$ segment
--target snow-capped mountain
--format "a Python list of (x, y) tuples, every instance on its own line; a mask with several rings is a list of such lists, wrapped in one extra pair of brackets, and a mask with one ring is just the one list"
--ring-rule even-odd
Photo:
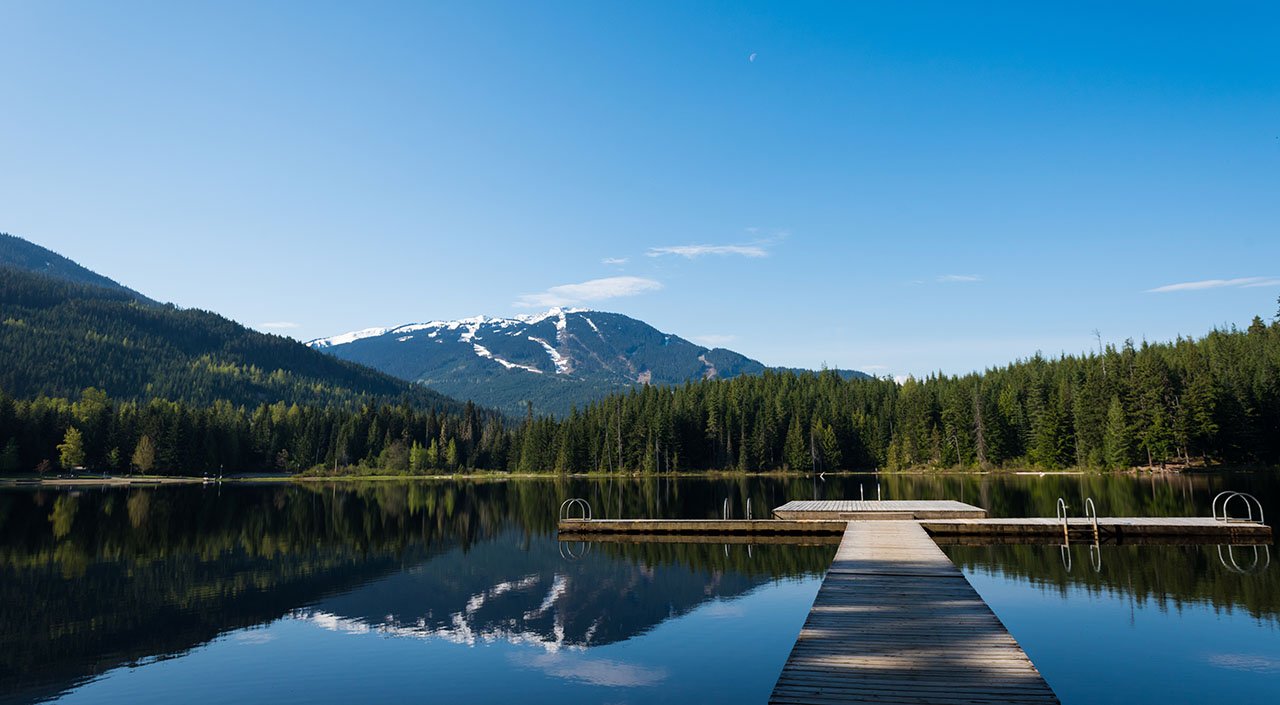
[(763, 372), (764, 364), (727, 349), (703, 347), (621, 314), (578, 309), (553, 308), (545, 313), (504, 318), (477, 317), (458, 320), (409, 324), (391, 328), (371, 328), (308, 342), (311, 347), (406, 379), (420, 382), (440, 392), (510, 411), (522, 411), (524, 402), (532, 401), (537, 412), (567, 413), (570, 408), (636, 384), (676, 384), (703, 378), (723, 378)]

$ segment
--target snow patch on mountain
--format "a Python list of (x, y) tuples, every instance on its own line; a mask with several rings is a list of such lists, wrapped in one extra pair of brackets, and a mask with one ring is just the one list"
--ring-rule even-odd
[(703, 375), (703, 379), (711, 379), (717, 377), (718, 371), (712, 363), (707, 360), (705, 352), (698, 356), (698, 360), (703, 363), (706, 368)]
[[(306, 344), (314, 348), (324, 348), (348, 344), (363, 339), (392, 334), (401, 336), (421, 331), (431, 331), (427, 336), (434, 338), (442, 331), (460, 331), (459, 342), (470, 343), (482, 327), (490, 327), (503, 330), (514, 327), (524, 327), (520, 330), (508, 332), (514, 336), (522, 336), (527, 328), (554, 317), (556, 330), (562, 332), (567, 329), (567, 315), (585, 313), (589, 309), (554, 307), (540, 314), (522, 314), (509, 318), (489, 317), (483, 315), (454, 320), (435, 320), (423, 323), (413, 323), (395, 327), (370, 328), (312, 340)], [(591, 327), (599, 332), (592, 322)]]
[(554, 364), (557, 374), (569, 374), (572, 370), (572, 365), (570, 361), (562, 355), (551, 345), (546, 341), (540, 338), (533, 336), (529, 336), (529, 340), (540, 344), (544, 349)]
[(524, 365), (517, 363), (513, 363), (499, 357), (493, 355), (488, 349), (481, 345), (477, 344), (473, 344), (473, 349), (475, 354), (483, 358), (490, 359), (498, 363), (508, 369), (519, 369), (538, 374), (543, 374), (543, 371), (534, 367)]
[(313, 340), (307, 343), (307, 345), (316, 348), (322, 348), (347, 344), (363, 339), (381, 336), (387, 334), (392, 329), (384, 328), (369, 328), (361, 330), (350, 332), (335, 336)]

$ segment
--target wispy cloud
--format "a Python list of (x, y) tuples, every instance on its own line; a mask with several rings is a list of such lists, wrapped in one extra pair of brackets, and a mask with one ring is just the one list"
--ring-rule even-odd
[(1211, 279), (1170, 284), (1146, 290), (1150, 293), (1163, 293), (1185, 291), (1191, 291), (1222, 288), (1250, 288), (1276, 286), (1280, 286), (1280, 278), (1274, 277), (1243, 277), (1228, 279)]
[(714, 334), (702, 334), (704, 335), (691, 336), (690, 340), (704, 346), (713, 347), (725, 345), (730, 343), (737, 339), (736, 335)]
[(556, 652), (540, 654), (517, 653), (507, 657), (516, 665), (542, 672), (555, 678), (598, 686), (631, 688), (657, 686), (669, 677), (665, 668), (643, 666), (610, 659), (589, 657), (581, 654)]
[(752, 258), (762, 258), (768, 256), (768, 250), (762, 245), (756, 244), (723, 245), (694, 244), (690, 245), (659, 247), (650, 248), (645, 255), (651, 257), (678, 256), (690, 259), (694, 259), (705, 256), (721, 256), (734, 255)]
[(591, 280), (579, 283), (567, 284), (551, 287), (543, 292), (524, 294), (518, 297), (513, 305), (529, 308), (538, 308), (554, 306), (565, 306), (622, 297), (632, 296), (662, 289), (662, 284), (655, 280), (632, 276), (618, 276)]
[(239, 643), (252, 645), (265, 644), (275, 640), (277, 635), (259, 628), (257, 629), (252, 629), (236, 634), (234, 638)]
[(980, 275), (968, 274), (945, 274), (937, 277), (937, 281), (941, 283), (970, 283), (984, 281)]
[(1259, 673), (1280, 673), (1280, 659), (1268, 655), (1254, 654), (1210, 654), (1207, 658), (1208, 662), (1217, 667), (1232, 670)]
[(621, 265), (626, 264), (630, 259), (625, 257), (619, 258), (612, 257), (608, 257), (601, 260), (602, 264), (609, 265)]
[(301, 327), (301, 324), (290, 321), (275, 321), (257, 324), (259, 329), (268, 330), (283, 330), (296, 329)]
[(866, 372), (885, 371), (889, 369), (888, 365), (876, 364), (868, 364), (866, 365), (857, 365), (853, 368), (859, 370)]

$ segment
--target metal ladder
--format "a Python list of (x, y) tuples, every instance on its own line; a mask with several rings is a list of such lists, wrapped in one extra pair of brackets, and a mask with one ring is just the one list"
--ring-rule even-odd
[[(1100, 530), (1096, 506), (1091, 497), (1085, 497), (1085, 518), (1091, 521), (1093, 541), (1089, 546), (1090, 567), (1097, 573), (1101, 572), (1101, 561)], [(1056, 507), (1056, 517), (1061, 522), (1064, 540), (1060, 547), (1060, 557), (1067, 572), (1070, 573), (1072, 569), (1072, 562), (1070, 548), (1070, 528), (1068, 507), (1063, 497), (1058, 497)]]
[[(1256, 497), (1248, 493), (1228, 490), (1221, 492), (1213, 498), (1211, 505), (1211, 510), (1214, 520), (1226, 522), (1250, 522), (1265, 523), (1265, 517), (1262, 505)], [(1247, 513), (1247, 517), (1233, 517), (1228, 514), (1228, 506), (1237, 498), (1243, 502)], [(1258, 519), (1253, 519), (1253, 509), (1256, 505), (1258, 512)]]
[(581, 515), (578, 520), (588, 521), (592, 519), (592, 514), (591, 505), (585, 499), (579, 498), (570, 498), (563, 501), (559, 509), (559, 518), (562, 522), (573, 518), (570, 515), (573, 507), (580, 507)]

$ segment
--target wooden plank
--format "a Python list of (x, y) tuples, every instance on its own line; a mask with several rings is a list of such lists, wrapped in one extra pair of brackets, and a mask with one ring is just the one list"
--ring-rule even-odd
[[(1211, 539), (1232, 542), (1251, 540), (1262, 543), (1269, 543), (1273, 534), (1270, 526), (1254, 522), (1226, 522), (1207, 517), (1101, 517), (1096, 521), (1100, 540), (1116, 541), (1132, 539), (1181, 537), (1198, 542)], [(1045, 541), (1061, 543), (1063, 538), (1063, 524), (1061, 520), (1050, 518), (946, 518), (921, 520), (921, 525), (935, 538), (954, 536), (976, 536), (1038, 538)], [(1093, 520), (1072, 517), (1067, 523), (1067, 533), (1072, 541), (1093, 540)]]
[(960, 572), (916, 521), (849, 521), (834, 560), (769, 701), (781, 705), (807, 703), (1058, 703), (1056, 696), (1010, 634)]
[(778, 534), (762, 533), (736, 534), (702, 533), (691, 533), (579, 532), (569, 530), (559, 532), (557, 539), (563, 542), (621, 543), (631, 544), (642, 543), (693, 544), (753, 545), (826, 546), (839, 544), (841, 538), (838, 534), (820, 533), (782, 533)]
[(793, 520), (771, 519), (747, 520), (682, 520), (646, 519), (567, 519), (558, 521), (558, 531), (562, 534), (610, 533), (617, 534), (672, 534), (717, 536), (734, 535), (781, 535), (785, 534), (842, 536), (846, 525), (844, 521), (830, 519), (820, 520)]
[(987, 516), (987, 512), (981, 508), (951, 500), (862, 500), (820, 501), (793, 500), (775, 509), (774, 516), (784, 519), (810, 519), (833, 518), (848, 520), (882, 519), (891, 520), (937, 518), (979, 518)]

